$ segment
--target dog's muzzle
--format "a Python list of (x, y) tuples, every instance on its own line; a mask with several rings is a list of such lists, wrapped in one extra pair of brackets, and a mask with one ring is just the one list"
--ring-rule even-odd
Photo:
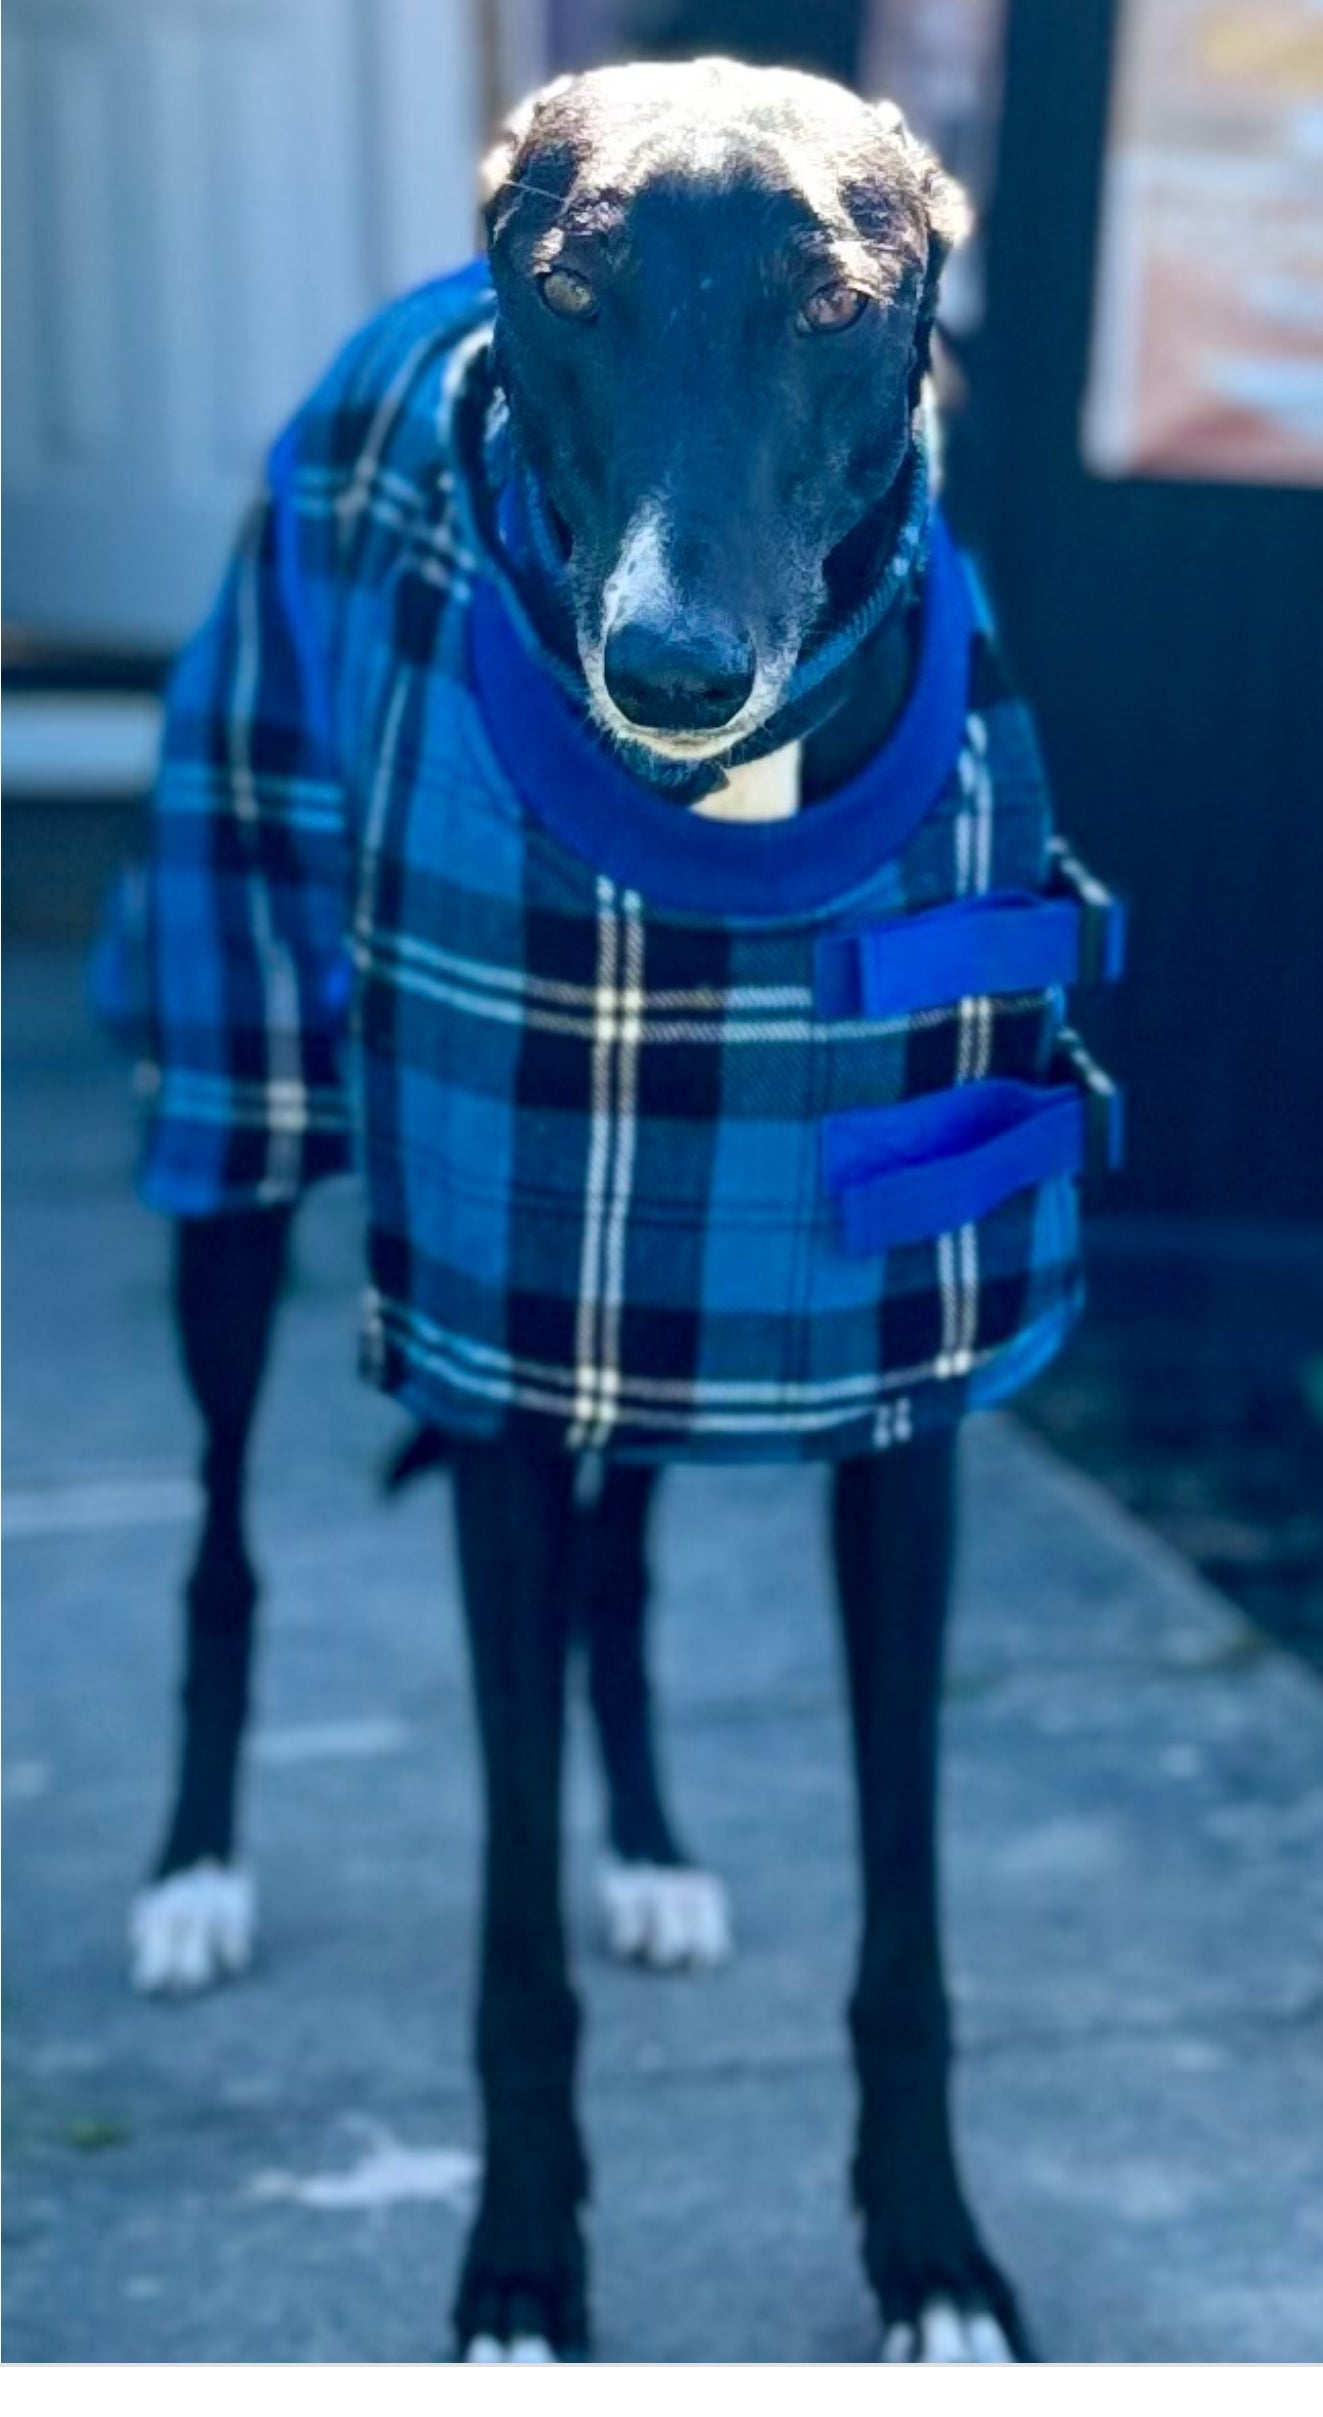
[(718, 732), (738, 716), (752, 693), (757, 665), (750, 639), (719, 624), (656, 622), (640, 616), (619, 623), (606, 638), (601, 674), (611, 700), (626, 720), (640, 729), (669, 734), (693, 734)]

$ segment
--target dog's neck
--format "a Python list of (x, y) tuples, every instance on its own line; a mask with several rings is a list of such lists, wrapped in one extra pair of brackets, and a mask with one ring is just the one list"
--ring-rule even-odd
[[(850, 577), (838, 597), (831, 625), (810, 659), (817, 673), (797, 674), (792, 693), (771, 721), (765, 753), (754, 739), (704, 785), (689, 788), (689, 809), (720, 819), (750, 822), (782, 819), (836, 791), (879, 750), (902, 710), (914, 662), (915, 600), (920, 589), (931, 494), (927, 434), (912, 447), (891, 497), (841, 550), (854, 556)], [(676, 770), (642, 748), (623, 750), (636, 777), (663, 793), (678, 794)]]
[[(799, 695), (789, 697), (769, 728), (765, 754), (746, 746), (746, 758), (702, 774), (662, 763), (642, 748), (620, 748), (635, 778), (693, 808), (744, 821), (779, 819), (833, 793), (882, 746), (904, 703), (914, 662), (914, 606), (931, 513), (933, 442), (926, 400), (916, 414), (910, 450), (864, 564), (854, 563), (849, 592), (839, 602), (835, 623), (795, 677)], [(474, 536), (521, 618), (527, 640), (567, 691), (582, 703), (582, 684), (563, 568), (539, 491), (518, 459), (499, 382), (493, 378), (490, 341), (475, 346), (458, 384), (455, 408), (457, 454)]]
[(828, 796), (849, 781), (884, 745), (904, 705), (913, 673), (915, 646), (913, 611), (897, 613), (861, 650), (855, 677), (839, 708), (805, 738), (729, 771), (725, 786), (696, 801), (691, 810), (712, 819), (750, 823), (783, 820)]

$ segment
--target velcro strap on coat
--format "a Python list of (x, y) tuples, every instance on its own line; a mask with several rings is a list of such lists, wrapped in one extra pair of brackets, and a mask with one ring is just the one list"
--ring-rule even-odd
[(898, 1018), (984, 995), (1010, 995), (1117, 979), (1124, 966), (1125, 922), (1122, 904), (1087, 872), (1069, 850), (1054, 843), (1049, 890), (994, 890), (818, 942), (814, 993), (819, 1014), (829, 1017)]
[(1060, 1035), (1048, 1083), (993, 1078), (962, 1084), (883, 1108), (846, 1111), (824, 1119), (822, 1147), (823, 1185), (838, 1204), (842, 1244), (851, 1255), (865, 1255), (929, 1239), (983, 1219), (1012, 1196), (1047, 1182), (1116, 1167), (1123, 1147), (1120, 1092), (1070, 1032)]

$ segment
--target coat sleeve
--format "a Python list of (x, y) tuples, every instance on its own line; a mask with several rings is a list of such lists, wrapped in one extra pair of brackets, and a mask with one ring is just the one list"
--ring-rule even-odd
[(265, 489), (248, 517), (212, 615), (179, 660), (169, 689), (142, 912), (144, 1077), (148, 1113), (139, 1187), (147, 1203), (179, 1218), (290, 1203), (313, 1181), (350, 1165), (350, 1122), (339, 1062), (350, 988), (346, 949), (348, 852), (345, 798), (333, 738), (328, 679), (327, 578), (316, 579), (319, 532), (300, 529), (297, 421), (273, 451)]

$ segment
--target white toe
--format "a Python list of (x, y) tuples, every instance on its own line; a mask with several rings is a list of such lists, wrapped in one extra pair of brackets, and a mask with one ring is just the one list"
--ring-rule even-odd
[(691, 1957), (696, 1964), (705, 1969), (714, 1969), (728, 1960), (732, 1952), (732, 1934), (728, 1896), (723, 1882), (714, 1874), (698, 1871), (690, 1875), (691, 1891)]
[(1000, 2325), (990, 2314), (980, 2312), (969, 2314), (964, 2322), (970, 2357), (977, 2363), (1014, 2363), (1012, 2352)]
[(660, 1970), (711, 1969), (725, 1961), (731, 1952), (731, 1924), (725, 1887), (715, 1875), (697, 1870), (626, 1862), (607, 1856), (598, 1875), (598, 1897), (605, 1944), (614, 1957)]
[(256, 1927), (256, 1902), (252, 1880), (246, 1872), (205, 1861), (142, 1889), (132, 1904), (129, 1925), (130, 1971), (133, 1988), (145, 1994), (198, 1994), (225, 1976), (239, 1972), (251, 1961)]
[(517, 2335), (512, 2339), (508, 2353), (508, 2363), (527, 2364), (556, 2363), (553, 2351), (548, 2341), (542, 2336)]
[(130, 1951), (132, 1984), (139, 1991), (151, 1994), (170, 1988), (174, 1959), (174, 1923), (167, 1906), (161, 1901), (163, 1890), (152, 1889), (143, 1892), (134, 1902), (130, 1915)]
[(603, 1860), (598, 1877), (598, 1898), (605, 1943), (610, 1954), (618, 1960), (629, 1961), (638, 1956), (643, 1938), (644, 1907), (641, 1893), (637, 1885), (637, 1869), (609, 1857)]
[(687, 1962), (689, 1949), (689, 1926), (683, 1886), (676, 1883), (679, 1876), (659, 1870), (652, 1874), (645, 1956), (657, 1969), (665, 1971), (679, 1969)]
[(881, 2356), (885, 2363), (905, 2363), (913, 2360), (915, 2345), (915, 2329), (907, 2323), (901, 2323), (888, 2328), (884, 2336)]
[(210, 1931), (200, 1908), (181, 1907), (170, 1934), (170, 1983), (183, 1994), (195, 1993), (208, 1987), (214, 1978)]
[(247, 1968), (251, 1960), (255, 1927), (255, 1914), (251, 1881), (245, 1872), (223, 1875), (224, 1884), (216, 1894), (213, 1909), (213, 1948), (218, 1972), (236, 1976)]
[(934, 2300), (922, 2311), (920, 2356), (923, 2363), (966, 2363), (970, 2356), (961, 2319), (952, 2305), (944, 2300)]
[(154, 1916), (148, 1900), (154, 1892), (144, 1891), (134, 1901), (130, 1910), (129, 1928), (130, 1972), (132, 1986), (140, 1992), (151, 1993), (162, 1985), (165, 1964), (166, 1934), (164, 1926)]
[(506, 2346), (492, 2336), (484, 2334), (473, 2337), (465, 2353), (465, 2363), (488, 2364), (507, 2362)]

